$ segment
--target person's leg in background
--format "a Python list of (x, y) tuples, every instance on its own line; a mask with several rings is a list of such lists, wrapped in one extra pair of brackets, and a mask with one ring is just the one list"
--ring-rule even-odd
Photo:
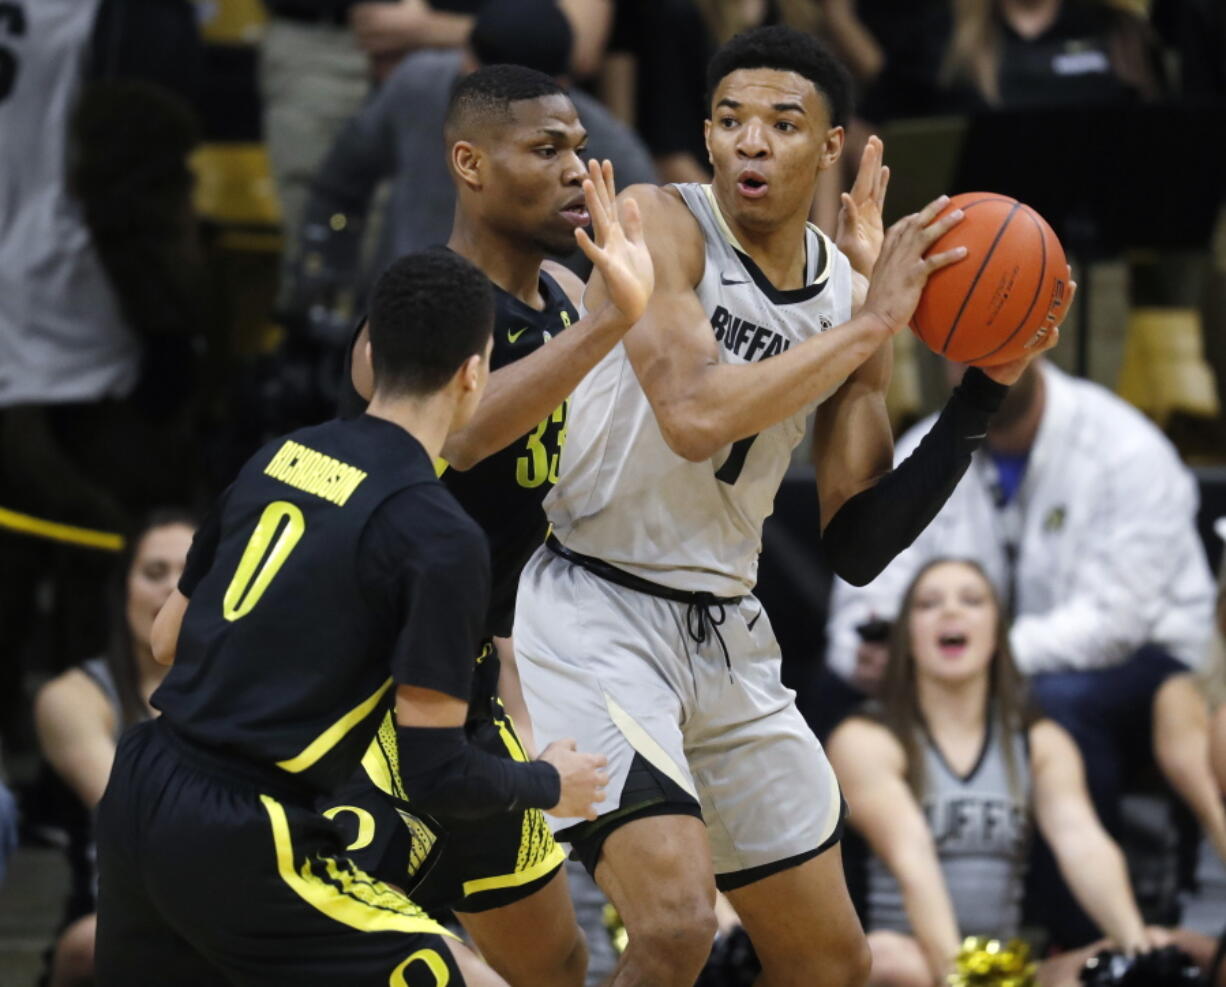
[[(1041, 674), (1031, 680), (1032, 693), (1041, 712), (1071, 732), (1085, 762), (1087, 784), (1091, 799), (1106, 830), (1118, 841), (1122, 835), (1121, 799), (1129, 781), (1151, 761), (1150, 727), (1155, 696), (1166, 678), (1188, 669), (1157, 646), (1146, 645), (1118, 665), (1102, 669)], [(1027, 914), (1052, 930), (1060, 946), (1068, 948), (1083, 946), (1099, 938), (1100, 932), (1072, 898), (1043, 839), (1036, 838), (1027, 881)]]
[(295, 266), (301, 218), (312, 182), (319, 167), (345, 123), (358, 111), (370, 89), (369, 59), (358, 46), (348, 25), (329, 22), (306, 23), (279, 16), (274, 12), (262, 38), (259, 67), (265, 141), (282, 212), (283, 247), (281, 299), (287, 297), (288, 280)]

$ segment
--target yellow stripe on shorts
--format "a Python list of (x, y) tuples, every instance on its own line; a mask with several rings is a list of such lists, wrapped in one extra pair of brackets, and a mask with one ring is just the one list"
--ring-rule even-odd
[(339, 868), (335, 860), (325, 858), (314, 861), (324, 867), (325, 875), (314, 873), (311, 860), (304, 859), (300, 870), (295, 869), (292, 835), (284, 807), (272, 797), (262, 794), (260, 798), (269, 817), (273, 837), (279, 876), (295, 895), (319, 912), (339, 923), (363, 932), (394, 931), (408, 933), (426, 933), (457, 938), (430, 918), (403, 894), (359, 871)]

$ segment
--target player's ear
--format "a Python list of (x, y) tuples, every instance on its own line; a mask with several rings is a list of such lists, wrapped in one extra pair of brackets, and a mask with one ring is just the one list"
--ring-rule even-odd
[(463, 390), (467, 392), (474, 391), (480, 387), (483, 377), (487, 358), (485, 353), (471, 355), (462, 365), (459, 372), (459, 376), (462, 384)]
[(708, 163), (713, 166), (714, 163), (710, 148), (710, 137), (712, 126), (712, 122), (710, 118), (704, 119), (704, 143), (707, 153)]
[(827, 132), (822, 152), (820, 170), (824, 170), (834, 165), (841, 155), (845, 144), (846, 135), (843, 126), (831, 127)]
[(482, 155), (479, 149), (468, 141), (460, 140), (453, 143), (450, 154), (450, 162), (453, 171), (460, 181), (474, 189), (479, 189), (482, 184), (480, 170)]

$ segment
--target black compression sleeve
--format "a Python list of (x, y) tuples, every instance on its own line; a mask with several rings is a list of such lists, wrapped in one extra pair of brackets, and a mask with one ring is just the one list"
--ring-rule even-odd
[(529, 808), (549, 809), (558, 804), (561, 793), (560, 775), (553, 766), (543, 761), (519, 762), (487, 753), (469, 743), (463, 727), (433, 728), (398, 726), (397, 733), (400, 773), (411, 806), (433, 816), (463, 820), (473, 820)]
[(862, 586), (871, 581), (924, 530), (945, 503), (970, 464), (972, 454), (983, 441), (990, 416), (998, 409), (1008, 388), (988, 378), (980, 369), (969, 368), (951, 395), (940, 416), (910, 456), (872, 486), (844, 502), (821, 535), (824, 552), (835, 573), (853, 585)]

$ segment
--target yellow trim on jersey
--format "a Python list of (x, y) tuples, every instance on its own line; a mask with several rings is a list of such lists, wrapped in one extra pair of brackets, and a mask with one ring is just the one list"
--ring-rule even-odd
[(295, 757), (277, 762), (277, 766), (291, 773), (299, 773), (314, 765), (346, 735), (351, 729), (368, 716), (379, 703), (393, 683), (393, 679), (389, 677), (374, 694), (343, 716), (328, 728)]
[[(730, 245), (742, 254), (753, 256), (743, 246), (736, 237), (727, 223), (710, 184), (701, 185), (721, 232)], [(811, 222), (806, 222), (806, 227), (826, 243), (826, 263), (823, 269), (817, 273), (813, 281), (805, 286), (823, 283), (831, 274), (837, 249), (828, 236)]]
[(86, 547), (115, 552), (122, 551), (126, 540), (120, 534), (59, 523), (0, 507), (0, 526), (22, 534)]
[[(304, 859), (300, 870), (295, 869), (292, 835), (284, 807), (269, 795), (261, 794), (260, 798), (268, 815), (272, 831), (278, 873), (286, 885), (307, 904), (334, 921), (363, 932), (394, 931), (408, 933), (426, 933), (457, 938), (432, 920), (403, 894), (356, 869), (340, 868), (335, 860), (327, 858)], [(312, 863), (323, 865), (326, 875), (315, 874)]]
[[(565, 861), (566, 853), (555, 841), (546, 856), (536, 863), (522, 870), (518, 870), (512, 874), (483, 878), (464, 882), (462, 891), (466, 897), (481, 892), (522, 886), (543, 877)], [(525, 826), (531, 813), (540, 810), (531, 810), (525, 814)]]
[(373, 785), (385, 794), (407, 801), (407, 797), (399, 771), (394, 715), (389, 709), (361, 760), (362, 767)]
[(449, 463), (442, 457), (437, 457), (434, 461), (434, 467), (437, 478), (441, 478), (449, 467)]

